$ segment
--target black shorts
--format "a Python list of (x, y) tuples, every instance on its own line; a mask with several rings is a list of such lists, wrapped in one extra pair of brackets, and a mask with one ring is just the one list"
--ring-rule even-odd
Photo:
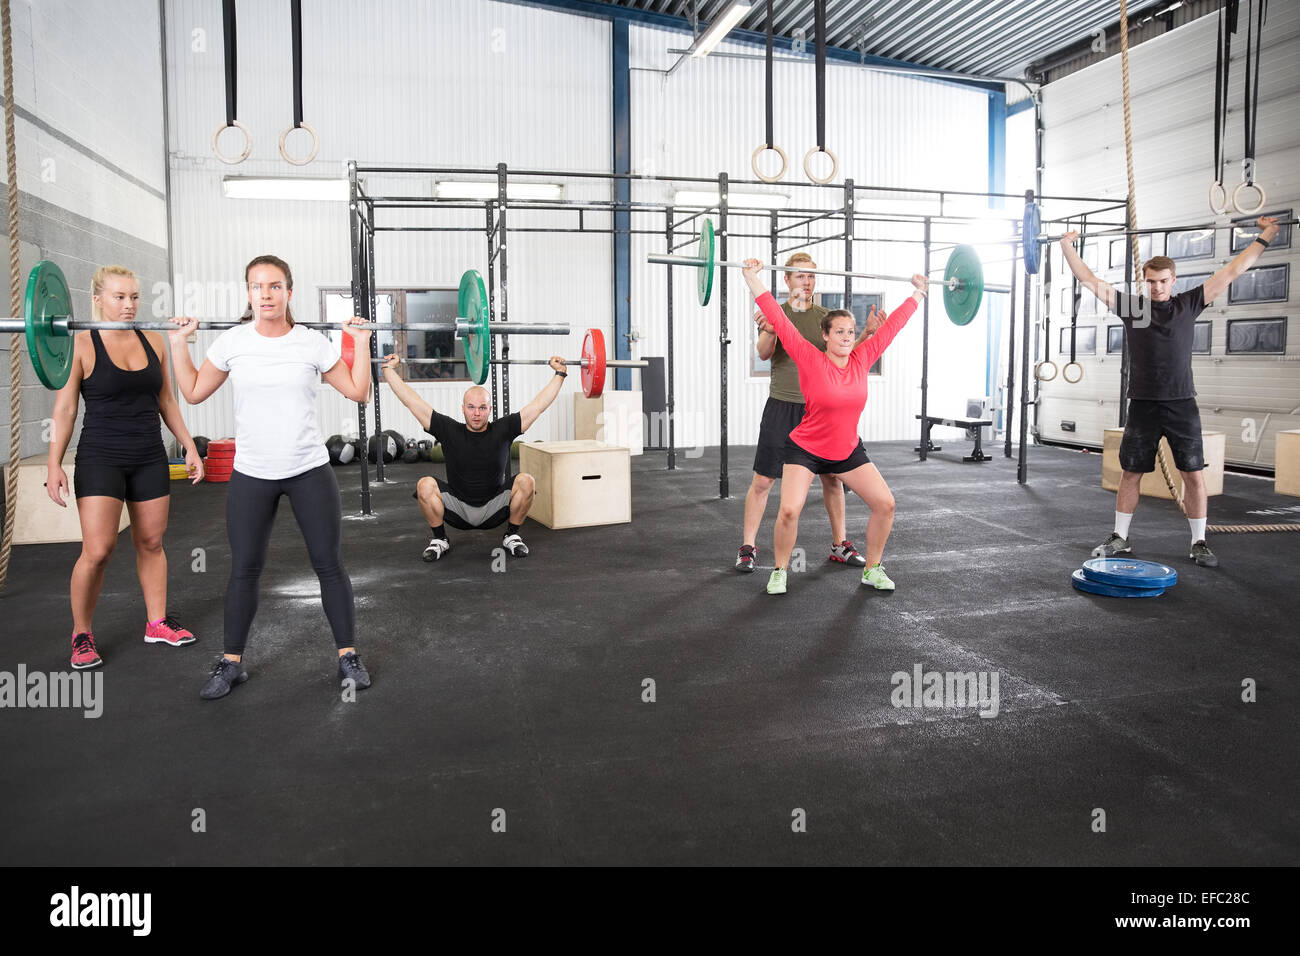
[(851, 471), (870, 462), (861, 439), (854, 450), (847, 458), (837, 461), (831, 461), (811, 454), (787, 437), (784, 459), (784, 464), (799, 465), (805, 467), (816, 475), (841, 474)]
[(1123, 472), (1148, 473), (1154, 471), (1158, 446), (1162, 436), (1168, 439), (1175, 466), (1179, 471), (1190, 472), (1205, 469), (1201, 420), (1195, 398), (1173, 401), (1129, 400), (1127, 421), (1119, 451), (1119, 462)]
[(790, 402), (769, 397), (763, 411), (753, 470), (756, 474), (773, 479), (780, 479), (785, 458), (786, 444), (789, 434), (802, 420), (806, 408), (805, 404)]
[(128, 466), (107, 465), (91, 462), (75, 462), (73, 477), (74, 493), (77, 498), (96, 496), (105, 496), (124, 501), (139, 502), (165, 497), (170, 494), (170, 472), (166, 458), (152, 463)]
[[(480, 505), (468, 504), (461, 493), (443, 481), (438, 482), (444, 509), (444, 523), (460, 530), (477, 530), (494, 528), (506, 522), (509, 516), (509, 503), (516, 475), (511, 477), (510, 482), (500, 488), (487, 501)], [(418, 497), (418, 491), (413, 497)]]

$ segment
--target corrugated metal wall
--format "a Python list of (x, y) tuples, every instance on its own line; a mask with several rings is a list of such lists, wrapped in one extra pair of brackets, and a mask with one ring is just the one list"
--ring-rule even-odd
[[(1212, 174), (1216, 17), (1204, 17), (1130, 51), (1138, 224), (1143, 228), (1215, 221), (1206, 201)], [(1300, 427), (1300, 327), (1296, 323), (1298, 239), (1290, 249), (1270, 249), (1260, 264), (1291, 263), (1289, 297), (1285, 303), (1229, 305), (1225, 294), (1201, 316), (1211, 322), (1211, 353), (1192, 358), (1204, 427), (1226, 433), (1228, 460), (1272, 467), (1276, 431)], [(1045, 165), (1044, 189), (1048, 194), (1122, 196), (1127, 193), (1119, 57), (1112, 57), (1044, 87)], [(1257, 134), (1257, 177), (1269, 193), (1266, 209), (1300, 211), (1300, 100), (1296, 96), (1300, 65), (1300, 6), (1275, 4), (1270, 8), (1262, 64)], [(1042, 387), (1041, 432), (1046, 439), (1101, 444), (1103, 429), (1118, 426), (1120, 356), (1105, 354), (1106, 328), (1119, 320), (1091, 313), (1088, 302), (1078, 324), (1098, 329), (1098, 355), (1080, 357), (1086, 378), (1073, 387), (1059, 379)], [(1283, 316), (1290, 318), (1285, 356), (1228, 355), (1225, 348), (1228, 319)], [(1224, 179), (1231, 185), (1240, 181), (1245, 16), (1240, 37), (1235, 38)], [(1229, 228), (1219, 228), (1213, 258), (1178, 262), (1179, 274), (1213, 273), (1231, 259)], [(1060, 323), (1069, 323), (1068, 285), (1058, 284), (1051, 297), (1051, 354), (1059, 362)], [(1122, 268), (1110, 270), (1103, 251), (1102, 279), (1122, 284)], [(1054, 275), (1061, 276), (1059, 251), (1054, 253)], [(1075, 421), (1075, 432), (1064, 431), (1061, 421)]]
[[(837, 183), (850, 176), (860, 185), (979, 190), (987, 189), (987, 96), (983, 91), (831, 64), (827, 70), (827, 144), (841, 161)], [(723, 171), (736, 178), (753, 179), (750, 156), (764, 138), (764, 63), (760, 60), (710, 57), (685, 63), (670, 77), (640, 71), (633, 73), (632, 154), (637, 173), (713, 175)], [(677, 392), (681, 444), (717, 444), (719, 435), (719, 316), (716, 300), (705, 310), (698, 305), (692, 272), (678, 270), (674, 292)], [(829, 209), (842, 205), (842, 192), (811, 188), (801, 166), (804, 154), (815, 145), (815, 89), (812, 63), (776, 63), (774, 70), (774, 137), (792, 162), (784, 182), (769, 187), (735, 186), (741, 192), (770, 191), (790, 196), (790, 206)], [(914, 416), (920, 409), (921, 326), (918, 317), (893, 344), (883, 360), (883, 376), (874, 380), (860, 428), (868, 440), (898, 440), (916, 435)], [(966, 397), (984, 395), (984, 318), (960, 329), (947, 322), (936, 300), (932, 316), (930, 406), (934, 413), (963, 414)], [(740, 274), (732, 269), (729, 297), (729, 423), (731, 444), (754, 443), (769, 380), (750, 374), (753, 347), (751, 305)], [(663, 239), (637, 236), (632, 245), (632, 320), (645, 354), (666, 354), (666, 285), (662, 266), (644, 265), (644, 256), (664, 250)], [(905, 275), (922, 269), (920, 244), (856, 244), (853, 269)], [(663, 70), (673, 62), (665, 50), (682, 46), (681, 35), (640, 26), (631, 30), (631, 62), (636, 69)], [(938, 209), (921, 202), (859, 196), (859, 212)], [(894, 307), (908, 294), (906, 285), (855, 280), (854, 293), (884, 292), (886, 304)], [(807, 247), (820, 266), (844, 269), (842, 240)], [(731, 238), (729, 258), (771, 257), (767, 240)], [(671, 183), (636, 183), (633, 199), (669, 203), (675, 190)], [(857, 235), (921, 239), (921, 226), (860, 226)], [(731, 218), (730, 232), (768, 233), (767, 216)], [(820, 222), (782, 242), (784, 250), (802, 236), (814, 238), (839, 232), (835, 226)], [(970, 231), (950, 228), (934, 233), (937, 239), (969, 237)], [(823, 276), (819, 290), (842, 292), (841, 281)]]
[[(609, 170), (611, 38), (609, 22), (505, 3), (398, 0), (362, 5), (323, 0), (307, 8), (304, 25), (305, 119), (321, 131), (321, 156), (302, 175), (340, 175), (349, 156), (368, 162)], [(240, 116), (254, 134), (254, 155), (240, 167), (225, 167), (210, 156), (210, 135), (225, 116), (218, 0), (182, 0), (169, 15), (176, 270), (208, 299), (223, 294), (251, 256), (269, 249), (295, 268), (299, 314), (315, 319), (318, 287), (346, 287), (350, 281), (346, 209), (341, 205), (223, 200), (222, 175), (293, 175), (275, 149), (280, 131), (292, 121), (287, 9), (254, 7), (240, 19)], [(828, 71), (828, 145), (841, 159), (841, 174), (863, 184), (980, 190), (987, 188), (987, 95), (980, 90), (832, 65)], [(636, 172), (752, 177), (748, 157), (762, 135), (762, 62), (713, 57), (685, 65), (666, 81), (657, 71), (672, 62), (665, 50), (685, 42), (681, 33), (632, 27), (632, 155)], [(557, 319), (604, 329), (612, 352), (612, 245), (608, 236), (517, 234), (509, 243), (510, 319)], [(676, 307), (678, 434), (682, 444), (717, 444), (720, 435), (717, 313), (701, 311), (681, 272)], [(486, 238), (470, 233), (379, 235), (376, 244), (377, 281), (380, 286), (454, 286), (465, 267), (486, 272)], [(936, 309), (931, 347), (931, 409), (960, 414), (966, 397), (984, 394), (984, 319), (957, 330)], [(788, 185), (806, 181), (798, 164), (815, 137), (811, 64), (779, 64), (777, 71), (777, 137), (795, 162), (781, 190), (798, 206), (838, 207), (842, 194)], [(876, 441), (910, 437), (919, 406), (920, 322), (892, 346), (863, 421), (864, 434)], [(748, 375), (752, 342), (743, 285), (731, 282), (730, 441), (753, 442), (768, 380)], [(664, 267), (644, 265), (644, 255), (662, 250), (663, 240), (638, 236), (632, 241), (632, 325), (642, 338), (633, 355), (666, 355)], [(921, 268), (921, 246), (858, 244), (854, 267), (906, 275)], [(195, 430), (211, 436), (231, 430), (229, 397), (221, 394), (190, 413)], [(513, 357), (579, 353), (581, 334), (568, 340), (514, 338)], [(566, 395), (530, 434), (558, 439), (570, 435), (571, 407)], [(428, 194), (433, 184), (416, 177), (369, 178), (367, 191)], [(545, 371), (519, 368), (511, 372), (515, 409), (545, 383)], [(576, 225), (576, 214), (510, 211), (510, 226)], [(481, 213), (424, 213), (386, 220), (484, 226)], [(612, 198), (608, 183), (568, 180), (565, 198)], [(461, 386), (420, 385), (437, 408), (454, 413)], [(668, 201), (674, 192), (668, 183), (636, 183), (633, 200)], [(858, 283), (854, 292), (883, 291), (891, 306), (906, 296), (906, 286)], [(812, 247), (826, 267), (842, 267), (842, 242)], [(331, 395), (326, 421), (352, 421), (345, 403)], [(734, 221), (732, 231), (766, 231), (766, 220)], [(919, 240), (919, 225), (877, 232)], [(634, 227), (660, 228), (663, 217), (637, 216)], [(860, 210), (902, 207), (866, 199)], [(936, 241), (965, 234), (936, 228)], [(768, 256), (766, 242), (751, 242), (755, 254)], [(609, 220), (597, 214), (585, 217), (589, 226)], [(912, 210), (938, 207), (903, 201)]]
[[(368, 163), (488, 167), (502, 161), (519, 167), (608, 170), (610, 162), (610, 32), (608, 22), (510, 4), (463, 0), (397, 0), (360, 4), (329, 0), (304, 5), (304, 120), (321, 134), (320, 154), (308, 167), (292, 168), (278, 155), (278, 136), (293, 120), (288, 4), (241, 5), (239, 17), (239, 115), (254, 137), (253, 154), (240, 166), (224, 166), (210, 152), (211, 133), (225, 120), (220, 0), (179, 0), (168, 7), (175, 260), (179, 289), (193, 313), (234, 315), (242, 300), (221, 309), (251, 256), (270, 251), (289, 261), (295, 272), (295, 314), (309, 321), (318, 319), (318, 289), (351, 286), (348, 210), (344, 203), (235, 201), (222, 196), (223, 175), (345, 176), (349, 157)], [(555, 319), (610, 329), (611, 247), (608, 236), (513, 235), (509, 245), (509, 318), (520, 321)], [(376, 239), (376, 283), (386, 287), (455, 287), (468, 267), (486, 273), (487, 237), (481, 233), (382, 233)], [(234, 432), (228, 389), (185, 413), (192, 430), (212, 437)], [(512, 340), (512, 357), (579, 354), (582, 335)], [(388, 215), (385, 223), (486, 226), (483, 214), (448, 211)], [(433, 195), (430, 177), (369, 177), (370, 194)], [(535, 425), (529, 437), (559, 438), (571, 431), (571, 405), (566, 396)], [(548, 373), (532, 368), (512, 368), (512, 401), (516, 408), (545, 384)], [(344, 423), (355, 434), (355, 407), (327, 388), (322, 399), (323, 423)], [(455, 415), (464, 384), (416, 386), (437, 409)], [(610, 198), (607, 185), (570, 183), (567, 198)], [(569, 224), (567, 218), (532, 214), (528, 224)], [(385, 426), (413, 433), (414, 424), (385, 417)], [(194, 354), (200, 355), (213, 334), (202, 332)]]

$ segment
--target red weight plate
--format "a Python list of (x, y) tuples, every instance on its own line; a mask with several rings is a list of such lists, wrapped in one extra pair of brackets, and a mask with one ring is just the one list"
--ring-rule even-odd
[(231, 439), (210, 440), (208, 447), (208, 453), (227, 451), (233, 454), (235, 447), (235, 441)]
[(204, 478), (205, 482), (220, 483), (227, 483), (231, 480), (229, 474), (215, 476), (207, 473)]
[(589, 328), (585, 336), (581, 356), (583, 363), (581, 378), (584, 395), (590, 398), (597, 398), (602, 395), (605, 380), (606, 366), (606, 355), (603, 334), (599, 329)]

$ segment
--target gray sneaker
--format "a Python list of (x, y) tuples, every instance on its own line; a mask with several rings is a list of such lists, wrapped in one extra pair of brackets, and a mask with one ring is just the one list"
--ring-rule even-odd
[(1113, 531), (1104, 543), (1093, 549), (1092, 557), (1114, 557), (1118, 555), (1132, 554), (1132, 550), (1129, 541)]
[(340, 680), (340, 686), (346, 686), (346, 682), (351, 680), (356, 689), (365, 689), (371, 687), (371, 678), (355, 651), (350, 651), (338, 658), (338, 676)]
[(223, 697), (230, 693), (232, 687), (247, 680), (248, 674), (241, 662), (232, 660), (222, 657), (213, 665), (210, 676), (200, 693), (202, 699), (211, 700)]
[(1203, 539), (1192, 544), (1190, 551), (1189, 557), (1194, 560), (1197, 565), (1203, 567), (1218, 567), (1218, 559), (1209, 548), (1205, 540)]

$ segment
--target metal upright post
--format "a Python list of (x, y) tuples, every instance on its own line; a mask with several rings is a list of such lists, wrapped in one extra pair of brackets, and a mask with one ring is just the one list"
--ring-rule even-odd
[[(361, 313), (363, 300), (366, 296), (363, 266), (362, 226), (361, 221), (357, 166), (353, 159), (348, 164), (350, 195), (350, 227), (352, 270), (351, 290), (353, 307), (357, 314)], [(366, 402), (357, 402), (358, 432), (362, 452), (357, 456), (361, 475), (362, 515), (372, 515), (370, 485), (367, 458)]]
[(1012, 457), (1012, 437), (1015, 382), (1015, 361), (1016, 357), (1015, 338), (1017, 277), (1019, 269), (1016, 260), (1017, 243), (1010, 243), (1012, 261), (1010, 290), (1008, 299), (1009, 315), (1008, 330), (1008, 364), (1006, 392), (1004, 398), (1004, 457), (1008, 458)]
[[(922, 350), (920, 439), (917, 450), (922, 461), (927, 460), (929, 430), (926, 419), (928, 412), (928, 358), (930, 299), (928, 295), (923, 298), (923, 333)], [(930, 273), (931, 245), (931, 218), (927, 215), (924, 219), (924, 265), (923, 272), (927, 277)]]
[[(485, 200), (487, 252), (487, 288), (489, 316), (495, 319), (496, 313), (496, 245), (495, 240), (496, 218), (493, 200)], [(496, 372), (496, 365), (491, 365), (490, 370), (490, 386), (493, 418), (497, 417)], [(490, 358), (496, 359), (495, 337), (490, 337)], [(468, 370), (468, 359), (466, 365)]]
[[(853, 254), (855, 211), (855, 192), (853, 178), (845, 179), (844, 188), (844, 220), (845, 224), (844, 235), (845, 248), (844, 259), (844, 271), (851, 272), (853, 268)], [(846, 276), (844, 280), (844, 300), (843, 307), (851, 311), (852, 307), (852, 277)]]
[[(720, 353), (720, 442), (719, 497), (724, 499), (729, 498), (728, 421), (728, 349), (730, 342), (728, 335), (728, 269), (719, 269)], [(719, 228), (717, 232), (721, 261), (727, 261), (728, 255), (727, 223), (728, 197), (728, 173), (719, 173)]]
[[(508, 319), (507, 302), (507, 224), (506, 215), (508, 195), (508, 184), (507, 166), (504, 162), (497, 165), (498, 177), (499, 225), (500, 234), (499, 247), (500, 261), (500, 312), (492, 316), (493, 321), (505, 323)], [(502, 365), (500, 374), (502, 401), (501, 417), (511, 414), (509, 365)], [(502, 334), (500, 338), (500, 358), (508, 361), (510, 348), (508, 335)], [(491, 336), (494, 342), (493, 357), (496, 357), (495, 341), (499, 336)], [(495, 380), (496, 366), (493, 366), (493, 375)]]
[[(376, 287), (374, 265), (374, 234), (373, 223), (367, 222), (365, 231), (367, 268), (366, 266), (367, 286), (366, 301), (367, 311), (365, 315), (367, 321), (374, 323), (377, 319)], [(373, 404), (374, 428), (376, 436), (382, 436), (383, 432), (380, 395), (380, 389), (376, 386), (373, 390)], [(382, 441), (377, 440), (376, 467), (376, 482), (385, 482), (382, 449)], [(375, 362), (378, 358), (377, 336), (372, 334), (370, 338), (370, 357), (372, 361), (372, 372), (376, 367)]]
[[(675, 269), (666, 269), (667, 275), (667, 300), (666, 305), (667, 327), (667, 404), (668, 426), (668, 470), (675, 470), (676, 453), (675, 448), (674, 354), (674, 290), (673, 275)], [(670, 255), (674, 248), (674, 209), (670, 205), (666, 211), (666, 248)]]

